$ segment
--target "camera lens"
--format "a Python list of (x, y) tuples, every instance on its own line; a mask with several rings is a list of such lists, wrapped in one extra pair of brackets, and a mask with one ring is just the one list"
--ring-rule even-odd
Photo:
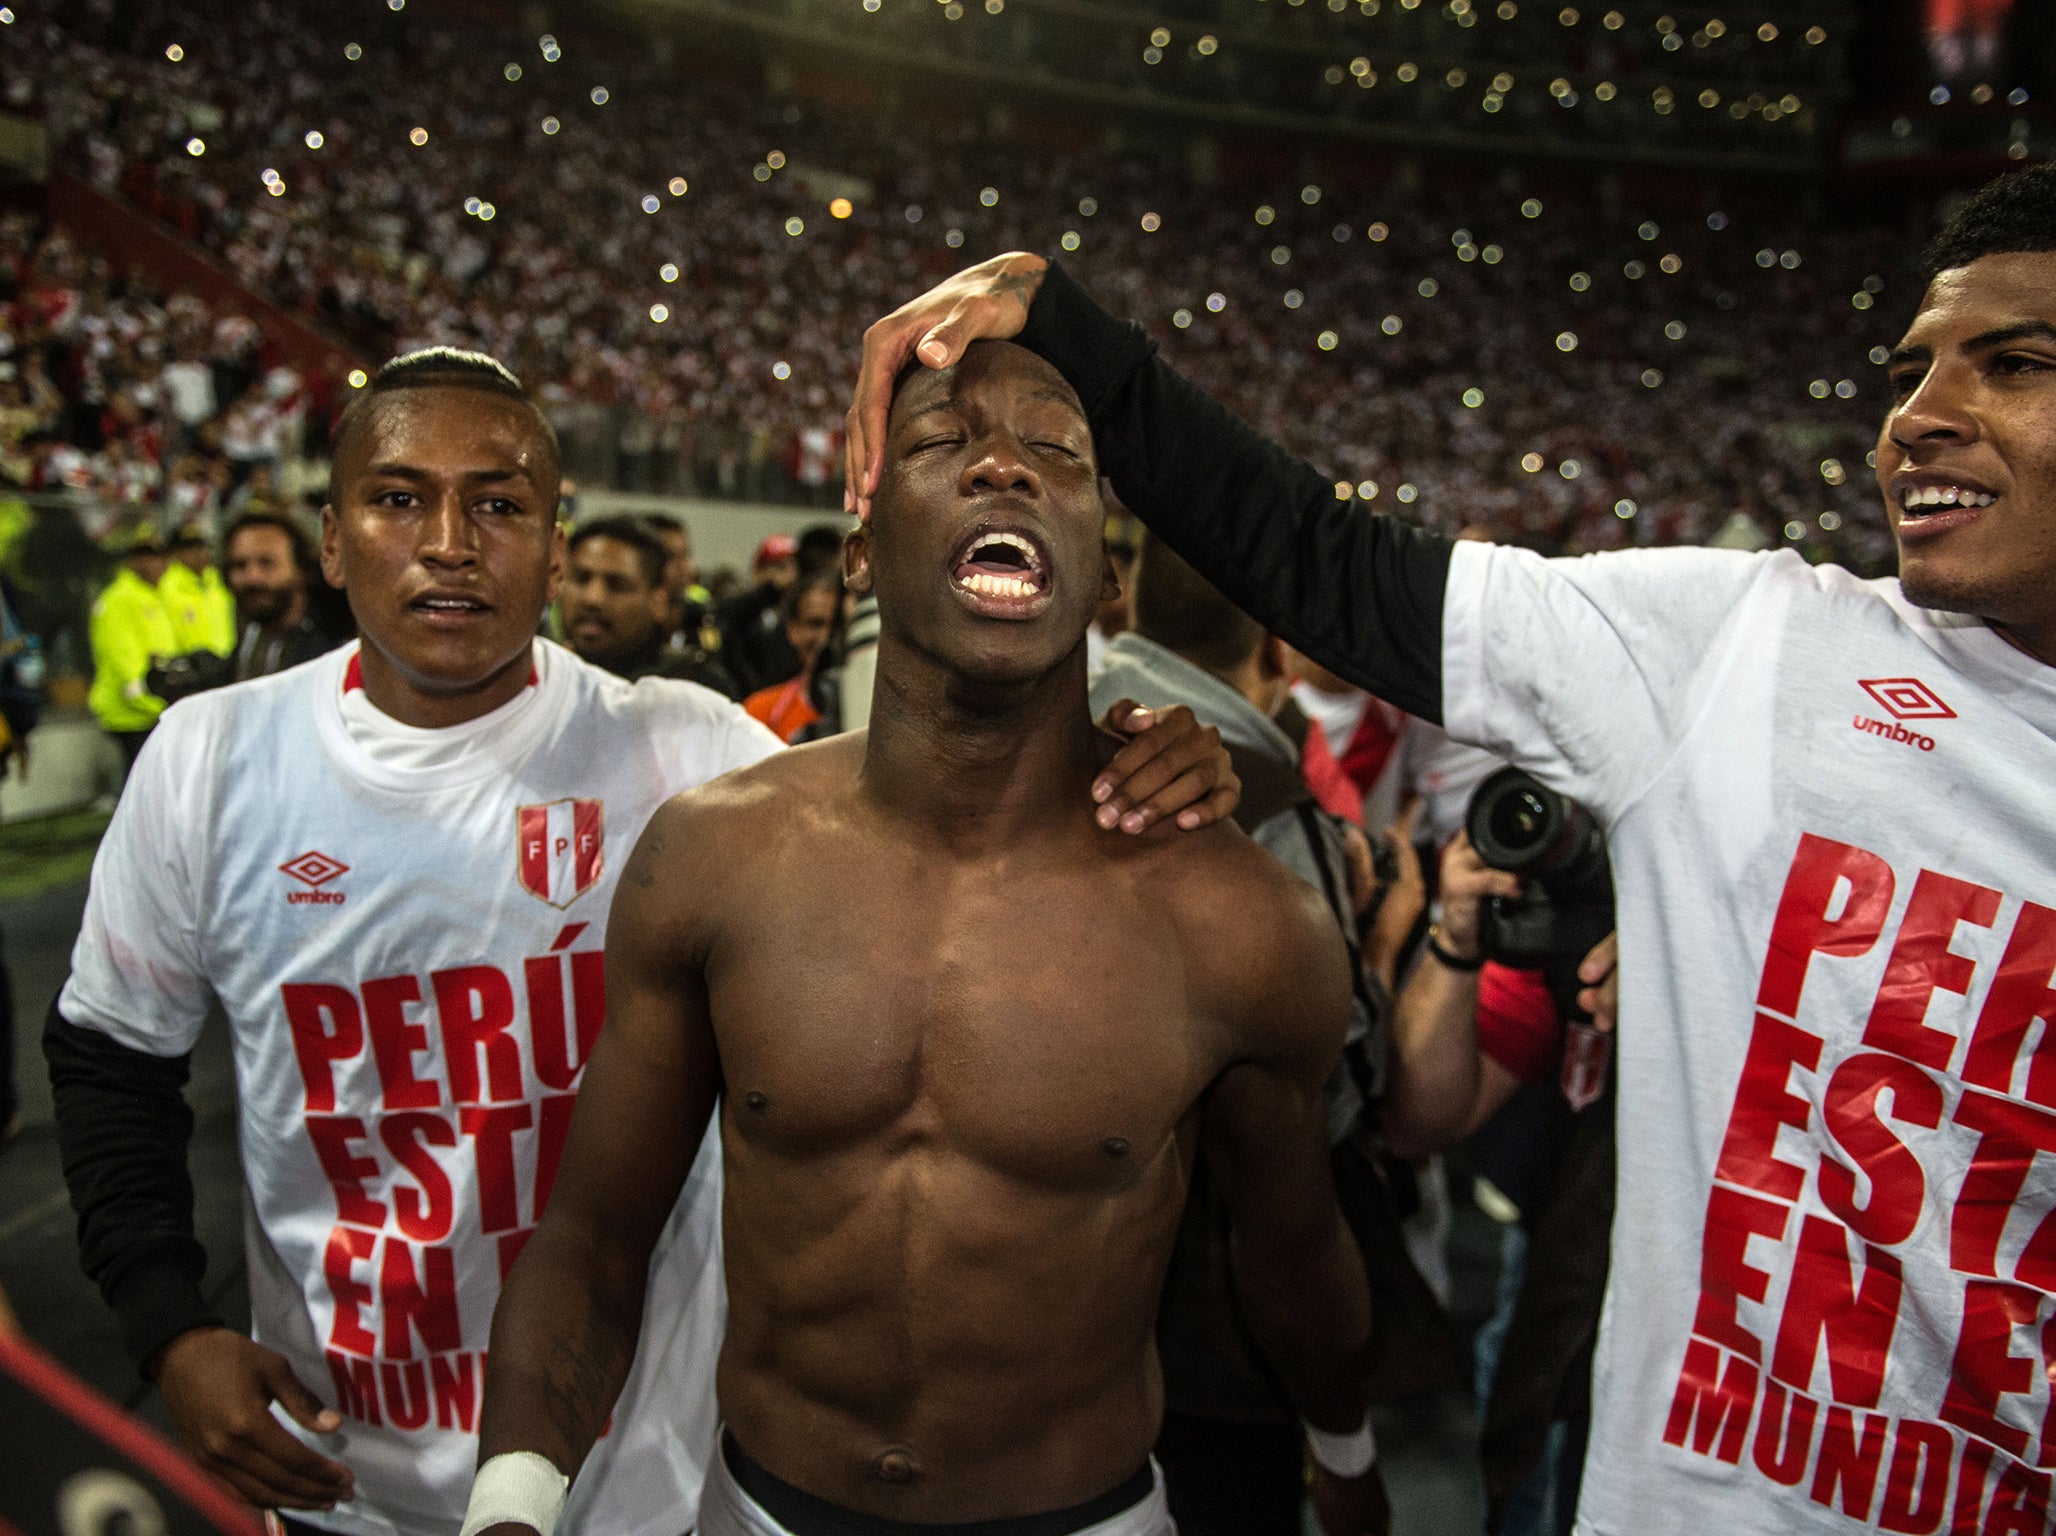
[(1526, 853), (1537, 846), (1549, 830), (1551, 819), (1549, 807), (1532, 789), (1522, 788), (1503, 796), (1491, 810), (1490, 827), (1493, 839), (1510, 854)]

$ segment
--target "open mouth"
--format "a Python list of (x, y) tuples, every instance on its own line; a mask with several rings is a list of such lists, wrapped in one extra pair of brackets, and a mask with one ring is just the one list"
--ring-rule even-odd
[(1902, 486), (1897, 496), (1903, 521), (1915, 521), (1933, 517), (1946, 512), (1981, 510), (1992, 505), (1998, 499), (1994, 494), (1961, 485), (1946, 484)]
[(1039, 610), (1050, 589), (1050, 560), (1038, 540), (1012, 529), (984, 529), (973, 535), (961, 548), (952, 568), (952, 584), (981, 610), (1015, 616), (1031, 608)]
[(448, 622), (459, 622), (485, 617), (493, 611), (490, 605), (478, 599), (460, 594), (428, 593), (409, 601), (408, 607), (411, 612), (429, 619)]

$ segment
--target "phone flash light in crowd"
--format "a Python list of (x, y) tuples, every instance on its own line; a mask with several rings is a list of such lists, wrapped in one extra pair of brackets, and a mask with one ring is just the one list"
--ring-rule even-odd
[(409, 131), (408, 136), (409, 142), (417, 147), (423, 146), (427, 143), (429, 135), (424, 127), (416, 126)]
[(355, 62), (361, 59), (363, 50), (359, 44), (352, 42), (345, 45), (344, 54), (347, 61)]
[(1060, 248), (1067, 252), (1074, 252), (1078, 250), (1082, 243), (1080, 235), (1074, 230), (1066, 230), (1059, 240)]
[(304, 135), (303, 142), (309, 150), (318, 150), (322, 148), (325, 142), (324, 135), (318, 130), (310, 130)]
[(875, 13), (880, 9), (881, 4), (881, 0), (863, 0), (863, 8), (866, 12)]
[(1578, 339), (1575, 333), (1569, 331), (1559, 332), (1555, 339), (1555, 347), (1561, 352), (1568, 353), (1574, 351), (1578, 345)]
[(365, 370), (359, 368), (350, 370), (347, 376), (347, 381), (351, 388), (360, 389), (365, 388), (369, 381), (369, 376)]
[(1219, 292), (1213, 292), (1208, 295), (1204, 305), (1210, 313), (1220, 313), (1226, 308), (1227, 302), (1226, 296)]
[(965, 238), (962, 229), (952, 228), (945, 233), (945, 245), (951, 249), (959, 249), (963, 244)]
[(482, 200), (474, 196), (466, 199), (463, 205), (463, 211), (470, 216), (476, 216), (482, 205)]
[(1846, 481), (1846, 471), (1838, 459), (1828, 458), (1822, 461), (1819, 467), (1821, 476), (1827, 484), (1839, 486)]
[(482, 221), (489, 222), (493, 220), (496, 215), (496, 207), (489, 202), (482, 202), (476, 216)]
[(1194, 319), (1191, 309), (1181, 307), (1172, 314), (1172, 325), (1181, 330), (1189, 327)]
[(1842, 523), (1839, 513), (1832, 510), (1826, 510), (1819, 514), (1817, 521), (1819, 527), (1825, 532), (1833, 532), (1839, 529)]
[(650, 306), (649, 317), (653, 323), (661, 324), (667, 322), (671, 314), (668, 306), (662, 303), (655, 303)]
[(1337, 333), (1331, 330), (1322, 330), (1316, 339), (1316, 346), (1323, 351), (1332, 351), (1337, 347), (1339, 340)]
[(1827, 399), (1831, 392), (1831, 387), (1826, 379), (1815, 379), (1808, 384), (1807, 391), (1810, 396), (1815, 399)]
[(556, 63), (561, 57), (561, 50), (557, 41), (552, 34), (543, 34), (539, 39), (539, 50), (546, 62)]
[(205, 141), (198, 137), (188, 138), (185, 147), (187, 153), (191, 156), (197, 158), (205, 154), (206, 148)]
[(1418, 488), (1410, 482), (1403, 482), (1396, 488), (1395, 496), (1401, 503), (1410, 505), (1418, 499), (1419, 495)]
[(1643, 371), (1641, 381), (1646, 388), (1655, 389), (1663, 383), (1663, 373), (1659, 370), (1652, 368)]
[(683, 197), (689, 191), (689, 184), (686, 177), (680, 176), (673, 176), (667, 184), (667, 189), (672, 197)]
[(1675, 342), (1683, 339), (1687, 333), (1687, 328), (1683, 322), (1674, 319), (1666, 323), (1663, 333), (1667, 339)]
[(999, 198), (999, 192), (994, 188), (989, 186), (981, 189), (979, 196), (979, 200), (982, 206), (990, 208), (997, 205)]
[(775, 171), (785, 167), (787, 163), (787, 158), (782, 151), (775, 149), (766, 154), (764, 163), (771, 169)]
[(1160, 216), (1153, 211), (1145, 213), (1141, 218), (1140, 226), (1145, 233), (1153, 233), (1159, 230), (1162, 222)]
[(668, 284), (677, 282), (680, 274), (680, 269), (675, 263), (666, 262), (659, 269), (658, 273), (660, 280)]
[(594, 86), (589, 94), (589, 98), (594, 105), (599, 106), (606, 105), (610, 98), (610, 94), (607, 88), (603, 86)]
[(788, 236), (797, 237), (804, 233), (805, 227), (804, 220), (797, 216), (791, 216), (784, 222), (784, 229)]
[(503, 68), (503, 77), (510, 82), (518, 82), (522, 77), (523, 73), (522, 68), (518, 63), (510, 62)]
[(1380, 331), (1387, 336), (1393, 336), (1399, 334), (1403, 328), (1403, 322), (1398, 315), (1387, 315), (1380, 323)]
[(1532, 220), (1540, 217), (1543, 211), (1543, 204), (1539, 199), (1529, 198), (1522, 203), (1520, 209), (1522, 216)]
[(1382, 243), (1389, 237), (1390, 231), (1389, 226), (1381, 220), (1368, 225), (1366, 232), (1367, 238), (1374, 243)]
[(1521, 468), (1526, 472), (1531, 474), (1540, 472), (1546, 465), (1542, 455), (1532, 451), (1523, 455), (1520, 461)]
[(790, 364), (782, 359), (773, 363), (771, 370), (773, 377), (780, 381), (784, 381), (790, 378), (792, 371)]
[(1632, 499), (1622, 498), (1615, 503), (1613, 510), (1617, 518), (1624, 520), (1632, 519), (1638, 510), (1637, 505)]
[(389, 10), (396, 13), (404, 10), (405, 6), (406, 0), (386, 0), (387, 5)]
[(1887, 362), (1890, 354), (1883, 345), (1873, 346), (1868, 355), (1869, 361), (1874, 365), (1881, 366)]
[(1461, 397), (1464, 407), (1474, 409), (1481, 407), (1485, 399), (1483, 391), (1475, 387), (1465, 389)]
[(183, 61), (184, 51), (181, 45), (174, 42), (165, 48), (165, 57), (170, 61), (175, 63)]
[(10, 7), (0, 7), (0, 25), (12, 25), (15, 20), (15, 15)]
[(645, 194), (640, 201), (640, 206), (645, 213), (653, 215), (658, 212), (661, 206), (661, 200), (656, 194)]
[(560, 130), (561, 125), (559, 119), (554, 116), (545, 116), (541, 121), (540, 126), (542, 133), (547, 136), (555, 136)]
[(1439, 282), (1431, 277), (1423, 277), (1417, 285), (1417, 293), (1424, 298), (1432, 298), (1439, 294), (1440, 289)]
[(1571, 458), (1563, 461), (1558, 465), (1558, 472), (1561, 478), (1567, 481), (1576, 480), (1582, 473), (1582, 466), (1579, 460)]

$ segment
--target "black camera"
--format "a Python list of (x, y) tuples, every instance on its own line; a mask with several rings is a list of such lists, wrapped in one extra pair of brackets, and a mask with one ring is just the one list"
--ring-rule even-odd
[(197, 693), (226, 685), (234, 681), (234, 662), (206, 649), (177, 655), (158, 658), (147, 671), (145, 687), (168, 704)]
[(1612, 876), (1605, 838), (1589, 810), (1576, 801), (1551, 790), (1523, 770), (1507, 766), (1487, 778), (1473, 794), (1465, 816), (1470, 840), (1486, 865), (1524, 877), (1525, 889), (1519, 898), (1491, 898), (1484, 904), (1480, 925), (1481, 950), (1488, 958), (1512, 966), (1547, 970), (1564, 964), (1574, 969), (1590, 949), (1614, 929)]

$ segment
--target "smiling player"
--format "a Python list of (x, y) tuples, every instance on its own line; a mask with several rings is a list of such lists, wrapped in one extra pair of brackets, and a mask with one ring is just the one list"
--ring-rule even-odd
[(1012, 335), (1056, 364), (1083, 398), (1104, 468), (1121, 499), (1240, 606), (1321, 664), (1525, 767), (1598, 814), (1612, 850), (1620, 928), (1619, 1195), (1578, 1530), (1589, 1533), (2042, 1531), (2056, 1452), (2056, 1186), (2045, 1175), (2056, 1146), (2056, 168), (2038, 167), (1983, 190), (1937, 241), (1926, 295), (1890, 365), (1894, 397), (1877, 441), (1878, 480), (1900, 549), (1901, 577), (1871, 582), (1796, 557), (1675, 548), (1561, 560), (1438, 536), (1337, 503), (1328, 478), (1255, 434), (1162, 365), (1142, 331), (1108, 319), (1060, 269), (1018, 252), (962, 273), (871, 328), (851, 432), (851, 488), (861, 496), (877, 475), (890, 382), (909, 358), (943, 368), (975, 337)]
[(871, 730), (792, 751), (660, 810), (630, 864), (611, 921), (608, 1016), (549, 1212), (510, 1280), (497, 1316), (470, 1531), (550, 1530), (555, 1492), (589, 1454), (646, 1325), (641, 1278), (699, 1128), (717, 1113), (728, 1170), (723, 1224), (732, 1308), (718, 1385), (729, 1434), (701, 1502), (699, 1536), (918, 1529), (1163, 1536), (1172, 1528), (1149, 1458), (1163, 1408), (1153, 1321), (1196, 1139), (1204, 1134), (1235, 1213), (1235, 1271), (1250, 1321), (1307, 1417), (1342, 1440), (1361, 1430), (1369, 1298), (1329, 1180), (1323, 1090), (1350, 1009), (1345, 955), (1321, 900), (1232, 830), (1114, 842), (1067, 790), (1104, 757), (1087, 709), (1084, 636), (1110, 580), (1090, 435), (1075, 397), (1048, 366), (1018, 347), (992, 345), (908, 382), (895, 405), (877, 516), (845, 551), (849, 584), (878, 594), (882, 627)]

